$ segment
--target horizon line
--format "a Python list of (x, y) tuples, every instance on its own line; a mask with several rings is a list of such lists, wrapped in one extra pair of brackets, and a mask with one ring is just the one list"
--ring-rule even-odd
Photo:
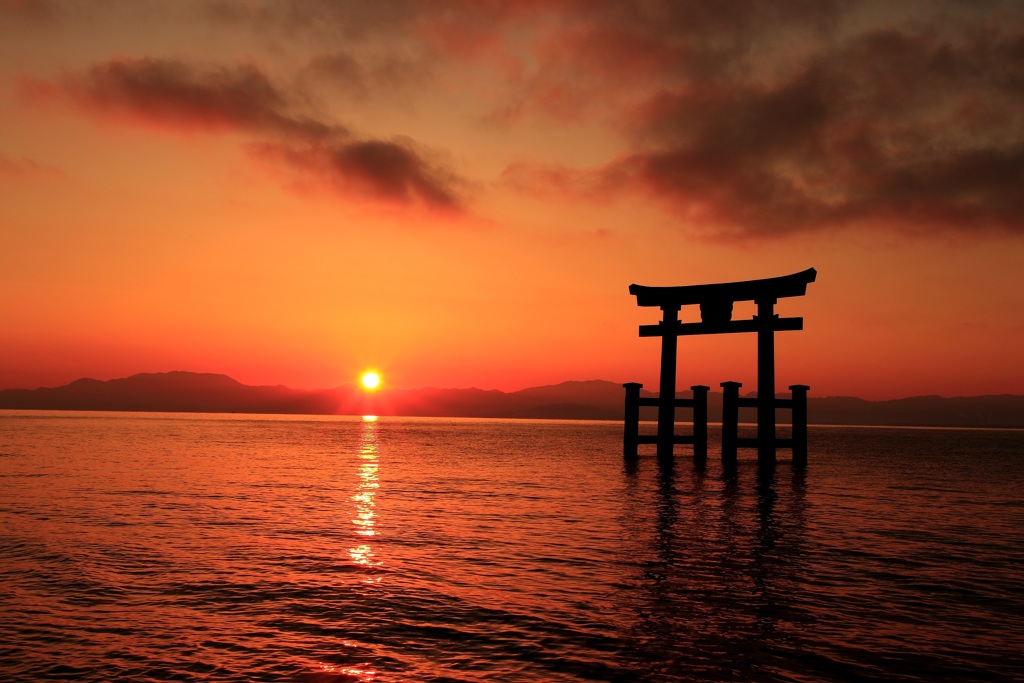
[[(168, 371), (142, 371), (123, 376), (103, 379), (87, 376), (82, 376), (59, 385), (30, 387), (20, 386), (0, 387), (0, 391), (34, 391), (61, 388), (80, 381), (112, 382), (144, 375), (154, 376), (179, 374), (190, 375), (207, 375), (227, 378), (245, 387), (281, 387), (295, 391), (312, 392), (334, 391), (346, 388), (358, 389), (358, 382), (348, 382), (329, 387), (308, 388), (291, 386), (280, 383), (276, 384), (246, 384), (223, 372), (196, 371), (190, 370), (170, 370)], [(478, 386), (446, 387), (432, 385), (416, 387), (384, 387), (373, 390), (377, 395), (391, 391), (406, 391), (410, 392), (430, 390), (449, 391), (466, 391), (473, 390), (506, 394), (512, 394), (531, 389), (560, 386), (564, 384), (597, 382), (622, 385), (626, 383), (592, 377), (591, 379), (568, 379), (553, 383), (533, 385), (514, 390), (490, 389)], [(933, 398), (952, 400), (963, 398), (1008, 397), (1024, 397), (1024, 393), (1003, 393), (942, 395), (938, 394), (916, 394), (884, 399), (871, 399), (851, 394), (810, 395), (811, 399), (854, 399), (871, 403), (879, 403), (912, 399)], [(712, 388), (708, 393), (720, 395), (723, 391)], [(644, 393), (657, 395), (656, 391), (643, 388)], [(756, 389), (741, 395), (746, 396), (756, 395)], [(691, 393), (689, 389), (676, 392), (677, 395)]]

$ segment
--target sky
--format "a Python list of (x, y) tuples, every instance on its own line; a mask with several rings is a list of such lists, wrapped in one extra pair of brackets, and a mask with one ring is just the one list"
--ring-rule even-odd
[[(668, 286), (774, 277), (814, 267), (819, 274), (802, 298), (779, 300), (778, 314), (804, 317), (804, 330), (776, 334), (778, 384), (810, 384), (812, 396), (854, 395), (872, 399), (1024, 392), (1024, 3), (981, 0), (920, 2), (609, 0), (260, 1), (256, 0), (0, 0), (0, 388), (56, 386), (84, 376), (103, 379), (174, 370), (225, 373), (244, 383), (326, 388), (354, 382), (368, 368), (379, 370), (385, 386), (516, 388), (600, 378), (658, 388), (659, 341), (636, 333), (661, 315), (636, 305), (628, 284)], [(754, 335), (717, 335), (680, 340), (678, 385), (739, 381), (754, 389)], [(736, 318), (753, 313), (737, 303)]]

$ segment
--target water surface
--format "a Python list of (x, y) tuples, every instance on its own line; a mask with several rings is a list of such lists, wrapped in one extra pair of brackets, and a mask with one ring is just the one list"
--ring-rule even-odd
[(784, 459), (773, 473), (759, 473), (751, 453), (734, 474), (722, 473), (713, 448), (705, 470), (681, 456), (670, 469), (645, 456), (634, 469), (623, 464), (619, 423), (275, 416), (5, 412), (0, 423), (0, 679), (111, 681), (743, 681), (1007, 681), (1024, 679), (1024, 432), (812, 427), (809, 469), (795, 473)]

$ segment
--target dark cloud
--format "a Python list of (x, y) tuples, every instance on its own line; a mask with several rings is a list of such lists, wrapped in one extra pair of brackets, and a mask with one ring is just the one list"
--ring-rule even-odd
[(457, 210), (460, 206), (460, 194), (465, 185), (463, 181), (440, 165), (430, 163), (408, 141), (344, 140), (327, 143), (303, 145), (276, 143), (260, 145), (256, 149), (265, 156), (283, 162), (296, 169), (310, 173), (346, 194), (364, 195), (402, 204), (418, 204), (441, 210)]
[(344, 129), (306, 117), (289, 114), (290, 99), (254, 66), (214, 67), (201, 68), (177, 60), (144, 59), (114, 60), (94, 65), (87, 72), (68, 78), (66, 86), (73, 97), (88, 105), (107, 110), (124, 112), (160, 124), (176, 127), (231, 128), (311, 138), (324, 138), (345, 133)]
[(451, 190), (454, 178), (441, 176), (436, 169), (430, 167), (410, 146), (388, 141), (369, 140), (355, 142), (330, 149), (327, 155), (328, 165), (337, 176), (347, 182), (352, 181), (366, 184), (374, 193), (387, 198), (403, 201), (418, 198), (433, 206), (455, 207), (456, 199)]
[[(599, 169), (540, 168), (519, 162), (504, 174), (509, 185), (534, 193), (545, 183), (560, 193), (641, 192), (667, 203), (691, 224), (721, 235), (770, 235), (855, 224), (887, 225), (924, 231), (940, 229), (1024, 231), (1022, 179), (1024, 139), (1024, 16), (1019, 5), (995, 2), (879, 5), (835, 2), (732, 3), (678, 2), (617, 3), (596, 1), (514, 5), (526, 15), (505, 11), (506, 33), (533, 46), (531, 50), (494, 48), (493, 26), (481, 21), (479, 30), (490, 38), (492, 60), (518, 85), (515, 101), (493, 118), (509, 124), (533, 115), (562, 121), (595, 120), (620, 130), (628, 149)], [(484, 43), (468, 23), (454, 54)], [(536, 64), (503, 65), (509, 54), (530, 54)]]
[(1019, 56), (1024, 35), (991, 27), (944, 36), (926, 30), (914, 33), (890, 29), (865, 33), (803, 63), (800, 69), (780, 80), (719, 83), (672, 92), (664, 91), (650, 100), (629, 125), (650, 145), (611, 164), (602, 172), (648, 191), (727, 233), (770, 234), (876, 221), (907, 228), (997, 229), (1024, 233), (1024, 91), (1024, 61)]
[(76, 102), (102, 114), (126, 115), (173, 128), (229, 129), (256, 136), (255, 147), (269, 157), (306, 172), (317, 173), (341, 194), (367, 196), (404, 204), (419, 204), (451, 210), (460, 208), (460, 191), (466, 184), (440, 164), (429, 162), (410, 141), (358, 139), (345, 127), (296, 113), (295, 96), (271, 83), (267, 76), (254, 66), (222, 67), (199, 67), (179, 61), (146, 59), (122, 60), (104, 62), (67, 78), (59, 87)]

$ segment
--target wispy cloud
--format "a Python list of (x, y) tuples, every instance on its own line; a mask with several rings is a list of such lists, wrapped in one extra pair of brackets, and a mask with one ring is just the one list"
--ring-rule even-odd
[(57, 177), (63, 175), (62, 171), (56, 167), (23, 157), (13, 158), (0, 152), (0, 175), (12, 178), (28, 178)]
[(274, 86), (260, 70), (251, 65), (198, 67), (181, 61), (142, 58), (113, 60), (94, 65), (85, 72), (68, 77), (63, 83), (65, 91), (79, 103), (105, 113), (124, 113), (154, 123), (175, 128), (225, 128), (311, 139), (317, 139), (349, 134), (344, 128), (289, 113), (290, 102), (285, 92)]
[(449, 210), (460, 209), (463, 183), (453, 172), (425, 158), (413, 142), (400, 138), (388, 140), (360, 138), (343, 125), (301, 113), (297, 96), (272, 82), (264, 72), (252, 65), (197, 65), (181, 61), (143, 58), (109, 60), (44, 86), (78, 107), (100, 116), (131, 119), (176, 130), (240, 131), (253, 137), (254, 146), (266, 156), (307, 173), (319, 174), (334, 191), (346, 196), (370, 196), (386, 201)]
[(429, 163), (409, 140), (353, 140), (343, 139), (301, 144), (282, 142), (258, 144), (253, 148), (263, 156), (314, 176), (344, 194), (368, 195), (401, 204), (420, 203), (435, 209), (458, 210), (461, 204), (461, 191), (466, 185), (465, 181), (438, 165)]

